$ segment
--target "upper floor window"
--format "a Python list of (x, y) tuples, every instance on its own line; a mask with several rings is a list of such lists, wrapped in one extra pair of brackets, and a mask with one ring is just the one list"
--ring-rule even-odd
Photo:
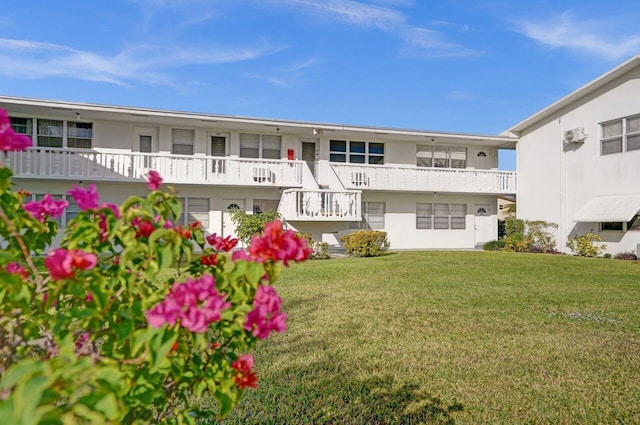
[(258, 134), (240, 133), (240, 157), (249, 158), (276, 159), (281, 159), (281, 136), (275, 135), (264, 135)]
[(194, 151), (195, 130), (191, 129), (172, 129), (172, 153), (178, 155), (193, 155)]
[(330, 162), (345, 162), (359, 164), (371, 164), (380, 165), (384, 164), (385, 147), (384, 143), (378, 142), (352, 141), (340, 140), (330, 140)]
[(601, 155), (607, 155), (627, 151), (640, 150), (640, 116), (632, 116), (611, 121), (601, 124)]
[(35, 129), (36, 145), (42, 147), (63, 148), (63, 147), (88, 149), (92, 148), (93, 129), (93, 123), (70, 121), (32, 118), (10, 117), (11, 125), (15, 132), (29, 136), (33, 138)]
[(466, 168), (467, 164), (467, 149), (463, 147), (434, 146), (430, 145), (417, 145), (416, 161), (416, 165), (420, 167), (453, 168)]

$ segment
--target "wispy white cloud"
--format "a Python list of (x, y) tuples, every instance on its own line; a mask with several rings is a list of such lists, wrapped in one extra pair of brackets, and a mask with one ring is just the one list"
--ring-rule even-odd
[(296, 84), (304, 77), (308, 70), (322, 62), (315, 58), (311, 58), (300, 62), (297, 62), (285, 67), (282, 67), (270, 73), (247, 73), (244, 75), (246, 78), (265, 81), (272, 85), (280, 87), (290, 87)]
[(539, 20), (517, 20), (513, 21), (516, 31), (540, 43), (553, 48), (565, 48), (580, 51), (613, 60), (623, 58), (637, 53), (640, 49), (640, 33), (622, 36), (614, 33), (607, 34), (605, 29), (607, 26), (602, 22), (584, 20), (576, 17), (573, 11), (569, 10), (559, 15)]
[(173, 46), (131, 45), (112, 55), (97, 53), (78, 49), (68, 46), (30, 40), (0, 39), (0, 61), (4, 64), (0, 69), (0, 74), (16, 78), (33, 78), (60, 77), (111, 83), (121, 85), (126, 85), (133, 81), (142, 81), (158, 84), (173, 84), (167, 71), (172, 68), (194, 65), (219, 64), (250, 60), (278, 51), (282, 48), (269, 46), (265, 41), (259, 47), (243, 48), (235, 48), (215, 46), (204, 48)]
[(454, 100), (463, 101), (469, 101), (474, 100), (477, 98), (475, 96), (463, 90), (454, 90), (449, 93), (448, 92), (448, 97)]
[(378, 0), (374, 4), (351, 0), (266, 0), (271, 3), (298, 7), (313, 15), (329, 17), (356, 26), (381, 30), (401, 37), (408, 46), (415, 50), (420, 49), (422, 55), (444, 57), (456, 57), (479, 55), (481, 52), (448, 40), (444, 34), (435, 30), (410, 24), (407, 15), (393, 8), (399, 6), (410, 6), (414, 2), (402, 0)]

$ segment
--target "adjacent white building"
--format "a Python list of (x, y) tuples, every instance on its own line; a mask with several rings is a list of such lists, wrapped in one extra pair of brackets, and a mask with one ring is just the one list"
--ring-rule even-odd
[(556, 237), (559, 248), (563, 248), (568, 238), (589, 232), (599, 234), (611, 253), (635, 250), (640, 242), (640, 187), (640, 56), (636, 56), (511, 128), (510, 135), (518, 138), (516, 169), (518, 173), (517, 214), (519, 218), (554, 222), (560, 225)]
[[(269, 209), (278, 210), (291, 228), (312, 234), (314, 239), (336, 244), (340, 235), (358, 227), (386, 230), (393, 249), (446, 249), (473, 248), (497, 237), (497, 196), (516, 194), (516, 172), (498, 170), (498, 149), (514, 149), (517, 139), (511, 136), (489, 136), (275, 120), (9, 97), (0, 97), (0, 107), (8, 110), (14, 130), (32, 137), (34, 147), (25, 151), (10, 153), (7, 160), (14, 170), (17, 187), (30, 191), (36, 199), (48, 192), (63, 198), (73, 184), (97, 184), (103, 202), (120, 202), (133, 194), (146, 194), (145, 175), (148, 170), (157, 170), (168, 184), (175, 187), (184, 206), (183, 223), (199, 220), (210, 233), (234, 234), (229, 212), (236, 207), (256, 214)], [(74, 203), (60, 220), (62, 226), (76, 213)]]

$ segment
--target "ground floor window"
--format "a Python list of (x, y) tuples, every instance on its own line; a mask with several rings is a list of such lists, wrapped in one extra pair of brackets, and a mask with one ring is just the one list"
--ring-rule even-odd
[(359, 229), (366, 229), (381, 230), (385, 228), (385, 218), (386, 206), (385, 202), (362, 202), (361, 206), (362, 216), (362, 222), (353, 222), (350, 226), (350, 228)]
[(182, 206), (182, 213), (178, 219), (177, 224), (186, 225), (196, 222), (200, 222), (203, 229), (209, 228), (210, 221), (209, 223), (210, 202), (209, 198), (199, 198), (192, 197), (188, 198), (178, 198)]
[(416, 229), (466, 229), (466, 204), (421, 203), (416, 203)]
[(631, 231), (636, 231), (640, 230), (640, 214), (636, 214), (630, 221), (626, 222), (600, 222), (600, 231), (624, 231), (622, 232)]

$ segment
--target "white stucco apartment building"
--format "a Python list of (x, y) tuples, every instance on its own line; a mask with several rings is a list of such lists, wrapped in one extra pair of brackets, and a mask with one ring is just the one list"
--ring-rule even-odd
[(518, 218), (550, 221), (560, 225), (556, 237), (559, 248), (563, 248), (568, 238), (590, 232), (600, 235), (609, 253), (633, 250), (640, 244), (640, 185), (640, 55), (631, 59), (514, 126), (510, 130), (510, 135), (517, 137), (516, 168), (518, 174), (517, 211)]
[[(498, 170), (498, 148), (515, 149), (516, 138), (509, 136), (489, 136), (275, 120), (9, 97), (0, 97), (0, 107), (8, 111), (14, 130), (32, 137), (34, 147), (28, 150), (10, 153), (7, 160), (14, 170), (17, 187), (30, 191), (36, 199), (47, 192), (62, 197), (73, 184), (97, 184), (103, 202), (121, 202), (131, 194), (146, 194), (145, 179), (148, 170), (157, 170), (168, 184), (175, 187), (184, 205), (183, 223), (199, 220), (210, 233), (234, 234), (229, 211), (238, 208), (255, 213), (271, 209), (279, 211), (291, 228), (311, 233), (315, 240), (336, 244), (340, 235), (357, 228), (386, 230), (392, 249), (446, 249), (473, 248), (497, 237), (497, 196), (516, 194), (516, 172)], [(76, 211), (73, 203), (61, 220), (62, 227)]]

